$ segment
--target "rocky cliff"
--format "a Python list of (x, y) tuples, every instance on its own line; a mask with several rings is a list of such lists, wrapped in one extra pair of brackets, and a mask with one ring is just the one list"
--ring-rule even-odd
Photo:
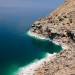
[[(43, 19), (39, 19), (38, 21), (34, 22), (34, 23), (31, 28), (30, 31), (44, 36), (48, 38), (52, 38), (50, 39), (55, 38), (51, 35), (55, 34), (63, 36), (67, 36), (67, 33), (69, 33), (74, 36), (75, 34), (74, 35), (75, 31), (75, 24), (74, 26), (75, 22), (75, 0), (67, 0), (69, 1), (65, 1), (65, 3), (59, 7), (54, 11), (48, 15), (48, 16)], [(71, 36), (71, 37), (74, 41), (74, 37)]]
[(75, 0), (67, 0), (63, 3), (65, 4), (63, 4), (54, 11), (51, 13), (46, 17), (42, 19), (40, 19), (33, 24), (30, 29), (30, 32), (32, 32), (38, 35), (40, 35), (44, 37), (52, 39), (54, 41), (56, 41), (62, 45), (66, 45), (68, 47), (62, 51), (55, 56), (55, 58), (47, 62), (45, 62), (42, 64), (40, 65), (43, 65), (39, 67), (35, 70), (35, 74), (33, 75), (75, 75)]

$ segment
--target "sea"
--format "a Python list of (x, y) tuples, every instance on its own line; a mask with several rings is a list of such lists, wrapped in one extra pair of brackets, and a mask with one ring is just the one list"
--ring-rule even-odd
[(33, 37), (30, 37), (27, 33), (33, 23), (37, 20), (39, 19), (37, 18), (43, 18), (49, 14), (54, 9), (43, 9), (27, 8), (16, 8), (12, 7), (14, 8), (4, 7), (0, 7), (0, 75), (14, 75), (14, 74), (19, 68), (27, 65), (31, 63), (35, 60), (40, 60), (45, 57), (46, 53), (50, 53), (51, 54), (60, 52), (62, 50), (61, 46), (57, 45), (56, 45), (52, 42), (47, 40), (43, 40), (37, 39)]

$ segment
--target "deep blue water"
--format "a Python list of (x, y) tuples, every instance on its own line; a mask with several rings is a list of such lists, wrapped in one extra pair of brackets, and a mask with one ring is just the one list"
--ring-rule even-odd
[(31, 27), (32, 23), (36, 21), (38, 18), (42, 18), (49, 14), (52, 10), (46, 9), (33, 9), (17, 8), (0, 8), (0, 75), (12, 75), (13, 71), (14, 72), (20, 67), (24, 66), (29, 63), (36, 59), (40, 59), (44, 57), (45, 53), (50, 53), (59, 52), (61, 49), (61, 47), (53, 44), (52, 42), (42, 40), (38, 40), (34, 38), (30, 37), (26, 34), (30, 27)]

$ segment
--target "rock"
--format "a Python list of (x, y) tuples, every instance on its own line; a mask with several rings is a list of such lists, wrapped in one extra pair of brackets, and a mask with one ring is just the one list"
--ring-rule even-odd
[(63, 4), (54, 11), (51, 13), (46, 17), (38, 21), (36, 21), (30, 30), (31, 30), (39, 35), (40, 34), (47, 38), (53, 39), (53, 40), (57, 42), (61, 45), (64, 46), (64, 51), (63, 49), (60, 53), (56, 54), (56, 57), (45, 62), (45, 64), (44, 62), (42, 66), (42, 63), (40, 67), (39, 65), (37, 69), (36, 67), (36, 72), (33, 74), (38, 75), (75, 75), (75, 0), (66, 0), (64, 4)]

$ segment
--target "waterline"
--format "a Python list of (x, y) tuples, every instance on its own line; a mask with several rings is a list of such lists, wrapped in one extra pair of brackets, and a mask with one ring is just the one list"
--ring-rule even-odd
[(45, 40), (49, 40), (51, 39), (47, 38), (40, 34), (39, 35), (36, 33), (30, 31), (30, 29), (27, 33), (28, 35), (37, 39)]
[[(36, 35), (35, 33), (33, 34), (33, 33), (27, 32), (27, 34), (26, 35), (32, 36), (30, 37), (31, 39), (30, 40), (34, 43), (34, 45), (41, 48), (42, 46), (43, 52), (45, 52), (44, 57), (42, 57), (42, 59), (36, 59), (29, 64), (19, 68), (15, 73), (14, 75), (23, 75), (24, 74), (24, 75), (33, 75), (35, 70), (36, 69), (42, 65), (44, 62), (48, 62), (55, 57), (56, 54), (60, 51), (61, 48), (59, 50), (59, 45), (58, 46), (51, 41), (50, 41), (48, 39), (41, 37), (41, 40), (40, 37), (38, 38), (38, 35), (37, 38), (35, 37)], [(41, 45), (39, 45), (39, 42)], [(44, 50), (44, 49), (46, 49)], [(51, 51), (49, 52), (49, 51)], [(52, 47), (52, 48), (51, 47)], [(44, 48), (44, 49), (43, 49)], [(47, 50), (48, 49), (48, 50)], [(58, 50), (57, 49), (58, 49)], [(53, 50), (54, 50), (54, 51)], [(53, 52), (52, 52), (53, 51)], [(51, 52), (51, 53), (50, 53)]]
[(39, 60), (37, 60), (37, 59), (33, 61), (34, 62), (26, 66), (19, 68), (15, 75), (24, 75), (22, 74), (27, 75), (33, 75), (35, 71), (35, 69), (36, 69), (42, 65), (40, 64), (43, 64), (45, 62), (51, 61), (49, 60), (55, 57), (54, 56), (57, 54), (55, 53), (52, 54), (46, 53), (46, 55), (43, 59)]

